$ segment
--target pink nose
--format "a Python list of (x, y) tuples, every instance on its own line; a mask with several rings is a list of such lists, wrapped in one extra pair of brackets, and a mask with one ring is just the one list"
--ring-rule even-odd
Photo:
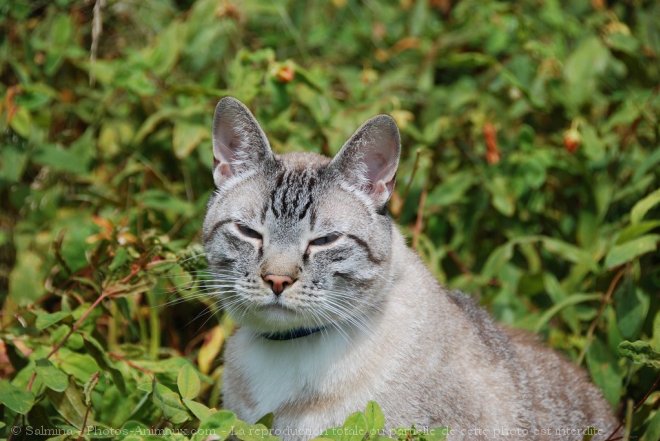
[(294, 281), (291, 277), (283, 275), (278, 275), (268, 274), (263, 276), (263, 280), (270, 285), (272, 290), (276, 295), (280, 295), (286, 288), (294, 283)]

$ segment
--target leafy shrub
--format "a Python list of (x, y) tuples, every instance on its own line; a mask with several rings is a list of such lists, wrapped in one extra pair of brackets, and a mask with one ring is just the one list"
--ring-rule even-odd
[[(233, 323), (204, 294), (204, 261), (198, 244), (200, 223), (212, 187), (209, 131), (214, 105), (222, 95), (234, 95), (254, 108), (276, 151), (310, 150), (332, 155), (362, 120), (382, 111), (394, 115), (402, 131), (404, 151), (391, 212), (442, 283), (474, 294), (502, 322), (541, 333), (551, 345), (585, 366), (625, 423), (626, 435), (650, 441), (660, 438), (657, 383), (660, 345), (658, 236), (660, 205), (658, 130), (660, 32), (658, 2), (544, 1), (409, 0), (359, 3), (353, 0), (256, 2), (181, 1), (11, 2), (0, 0), (1, 149), (0, 154), (0, 300), (3, 304), (0, 332), (2, 438), (74, 439), (86, 425), (82, 438), (156, 439), (142, 430), (153, 427), (171, 439), (187, 439), (194, 428), (211, 429), (249, 441), (270, 437), (263, 425), (250, 428), (220, 407), (221, 349)], [(379, 428), (369, 417), (378, 407), (371, 403), (366, 412), (350, 416), (346, 427), (362, 427), (356, 440)], [(398, 437), (440, 439), (442, 433), (424, 434), (412, 430)], [(47, 433), (26, 433), (29, 428), (59, 429)]]

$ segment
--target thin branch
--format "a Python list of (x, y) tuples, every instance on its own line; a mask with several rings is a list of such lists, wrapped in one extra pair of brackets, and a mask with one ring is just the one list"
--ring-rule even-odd
[(150, 370), (140, 366), (129, 360), (122, 355), (114, 352), (110, 352), (108, 355), (112, 358), (116, 360), (121, 361), (128, 365), (130, 367), (140, 371), (148, 375), (153, 376), (154, 372)]
[[(88, 402), (86, 408), (84, 418), (82, 423), (81, 432), (76, 441), (82, 441), (86, 432), (87, 422), (91, 407), (91, 402)], [(99, 372), (95, 372), (91, 378), (90, 377), (89, 383), (91, 386), (89, 390), (91, 395), (91, 392), (98, 382), (100, 374)]]
[(599, 321), (606, 307), (610, 302), (614, 292), (624, 274), (626, 273), (628, 267), (624, 266), (617, 272), (612, 280), (604, 297), (602, 298), (600, 306), (596, 316), (589, 327), (586, 337), (587, 340), (577, 360), (577, 364), (581, 365), (584, 360), (587, 351), (593, 339), (594, 334)]
[(423, 211), (427, 196), (427, 189), (422, 190), (422, 191), (418, 205), (416, 222), (413, 231), (412, 249), (417, 249), (419, 240), (423, 227)]
[[(81, 326), (94, 309), (104, 300), (120, 293), (124, 290), (121, 289), (108, 289), (101, 294), (87, 309), (74, 324), (68, 332), (50, 351), (44, 359), (48, 359), (58, 352), (61, 348), (68, 340)], [(132, 268), (131, 273), (120, 281), (120, 284), (127, 283), (132, 277), (136, 275), (140, 268), (136, 266), (137, 267)], [(31, 374), (27, 388), (31, 392), (36, 376), (36, 371)]]
[(454, 263), (456, 264), (458, 268), (461, 273), (467, 276), (472, 277), (472, 273), (466, 265), (462, 261), (454, 250), (449, 250), (448, 249), (447, 254)]
[[(632, 413), (633, 415), (644, 403), (648, 398), (657, 388), (660, 384), (660, 375), (658, 375), (652, 386), (649, 388), (644, 396), (633, 408)], [(624, 421), (622, 420), (609, 435), (604, 441), (614, 441), (622, 437), (614, 438), (613, 437), (618, 431), (622, 426), (623, 428)]]
[[(90, 67), (93, 67), (97, 58), (98, 46), (103, 27), (102, 12), (102, 8), (105, 7), (106, 0), (96, 0), (93, 10), (92, 31), (92, 41), (90, 49)], [(95, 80), (94, 70), (90, 68), (90, 76), (89, 78), (90, 86), (94, 86)]]
[(401, 200), (404, 202), (408, 196), (411, 189), (412, 184), (417, 171), (419, 167), (419, 162), (421, 154), (421, 150), (419, 147), (415, 152), (415, 158), (410, 176), (403, 193)]

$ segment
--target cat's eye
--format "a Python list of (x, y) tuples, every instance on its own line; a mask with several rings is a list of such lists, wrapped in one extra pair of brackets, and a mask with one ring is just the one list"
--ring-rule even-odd
[(339, 234), (333, 233), (332, 234), (326, 235), (315, 239), (309, 242), (310, 247), (311, 246), (320, 246), (329, 244), (334, 242), (340, 237)]
[(256, 231), (242, 224), (237, 222), (235, 225), (241, 234), (249, 238), (262, 240), (262, 235)]

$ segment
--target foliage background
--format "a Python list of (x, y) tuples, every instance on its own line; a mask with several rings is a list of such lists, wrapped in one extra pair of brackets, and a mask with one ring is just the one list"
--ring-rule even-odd
[[(199, 231), (207, 197), (213, 189), (209, 132), (214, 105), (223, 95), (235, 95), (253, 109), (278, 153), (303, 149), (332, 155), (361, 122), (380, 111), (392, 114), (402, 130), (404, 153), (391, 212), (442, 283), (475, 295), (502, 322), (537, 332), (553, 346), (586, 367), (624, 423), (627, 439), (660, 440), (660, 393), (657, 389), (660, 343), (658, 248), (660, 220), (658, 125), (660, 50), (660, 3), (652, 1), (461, 0), (325, 1), (120, 0), (35, 2), (0, 0), (0, 199), (0, 300), (3, 304), (0, 325), (0, 438), (47, 439), (25, 434), (28, 426), (67, 429), (56, 439), (76, 438), (85, 424), (110, 429), (214, 427), (227, 431), (243, 427), (228, 412), (217, 412), (222, 343), (233, 325), (203, 295), (203, 258), (199, 258)], [(369, 429), (380, 427), (373, 405), (346, 423)], [(151, 439), (135, 433), (106, 438)], [(167, 437), (186, 439), (182, 432)]]

